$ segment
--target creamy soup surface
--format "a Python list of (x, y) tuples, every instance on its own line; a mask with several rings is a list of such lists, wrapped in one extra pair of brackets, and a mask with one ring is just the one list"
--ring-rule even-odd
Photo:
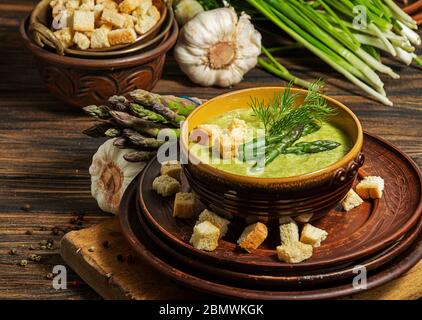
[[(212, 153), (208, 152), (208, 148), (196, 143), (190, 143), (190, 151), (194, 153), (201, 161), (221, 170), (240, 175), (255, 176), (265, 178), (274, 178), (295, 176), (313, 172), (324, 168), (340, 160), (351, 149), (351, 142), (348, 136), (340, 129), (327, 122), (323, 122), (319, 130), (301, 138), (296, 142), (309, 142), (319, 140), (331, 140), (340, 143), (340, 146), (332, 150), (317, 153), (303, 154), (299, 155), (293, 154), (283, 154), (278, 157), (261, 171), (257, 172), (250, 170), (256, 161), (244, 162), (235, 158), (222, 160), (222, 159), (212, 159)], [(257, 129), (263, 129), (263, 125), (250, 109), (243, 108), (231, 111), (225, 114), (210, 118), (207, 124), (216, 125), (225, 130), (234, 119), (239, 119), (244, 120), (251, 129), (256, 133)]]

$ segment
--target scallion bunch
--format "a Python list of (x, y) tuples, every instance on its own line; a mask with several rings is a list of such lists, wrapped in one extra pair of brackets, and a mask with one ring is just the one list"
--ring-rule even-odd
[[(391, 68), (383, 64), (379, 58), (379, 51), (383, 51), (397, 58), (407, 64), (413, 62), (420, 63), (419, 58), (414, 54), (415, 46), (420, 44), (420, 39), (416, 31), (417, 27), (416, 22), (391, 0), (318, 0), (314, 1), (294, 0), (246, 0), (250, 4), (294, 39), (347, 78), (350, 81), (379, 101), (387, 105), (392, 105), (384, 90), (384, 85), (377, 73), (383, 73), (395, 79), (400, 78)], [(357, 16), (358, 11), (367, 20), (362, 24), (353, 23)]]
[[(400, 76), (381, 61), (379, 53), (383, 52), (396, 58), (407, 65), (414, 63), (422, 65), (421, 59), (415, 54), (416, 48), (421, 42), (419, 35), (415, 32), (418, 24), (392, 0), (249, 0), (243, 1), (242, 8), (237, 8), (239, 0), (227, 1), (237, 9), (253, 13), (255, 18), (257, 12), (272, 22), (302, 46), (306, 48), (344, 76), (350, 81), (375, 99), (387, 105), (392, 105), (386, 94), (383, 83), (378, 74), (385, 74), (397, 80)], [(261, 67), (278, 76), (304, 87), (309, 87), (309, 83), (295, 77), (271, 55), (271, 51), (264, 48), (263, 52), (267, 58), (260, 58), (258, 62)], [(245, 3), (249, 4), (250, 8), (245, 7)]]

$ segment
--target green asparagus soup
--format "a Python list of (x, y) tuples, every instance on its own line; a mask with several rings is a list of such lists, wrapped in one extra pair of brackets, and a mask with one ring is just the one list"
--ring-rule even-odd
[[(207, 163), (214, 167), (227, 172), (240, 175), (255, 176), (265, 178), (287, 177), (300, 175), (316, 171), (326, 167), (340, 160), (351, 149), (351, 142), (347, 135), (340, 129), (327, 122), (319, 123), (320, 128), (316, 131), (300, 137), (293, 145), (299, 146), (304, 142), (313, 142), (323, 140), (329, 140), (335, 142), (337, 146), (333, 149), (322, 152), (297, 154), (293, 153), (282, 154), (278, 156), (262, 170), (256, 171), (252, 170), (257, 161), (243, 161), (236, 156), (226, 159), (216, 158), (210, 151), (210, 147), (193, 142), (190, 143), (190, 151), (199, 158), (202, 162)], [(205, 125), (216, 126), (226, 133), (234, 121), (240, 122), (243, 126), (247, 126), (246, 140), (250, 140), (254, 137), (260, 136), (260, 132), (262, 132), (264, 127), (262, 123), (251, 109), (238, 109), (228, 113), (212, 118)]]

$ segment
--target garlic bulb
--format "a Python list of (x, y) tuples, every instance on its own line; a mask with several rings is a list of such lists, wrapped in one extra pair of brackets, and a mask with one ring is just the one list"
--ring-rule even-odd
[(124, 149), (119, 149), (113, 145), (115, 139), (109, 139), (99, 147), (93, 157), (89, 172), (91, 176), (91, 190), (92, 196), (96, 199), (99, 206), (102, 210), (110, 213), (117, 214), (118, 212), (120, 201), (126, 188), (136, 175), (141, 171), (144, 166), (144, 163), (131, 163), (126, 161), (123, 157), (124, 154), (136, 150)]
[(239, 83), (242, 79), (244, 74), (254, 67), (257, 62), (257, 58), (261, 52), (261, 36), (259, 32), (254, 29), (249, 16), (242, 13), (239, 19), (233, 8), (219, 8), (213, 10), (202, 12), (198, 14), (188, 22), (185, 25), (182, 30), (175, 49), (175, 58), (183, 72), (188, 75), (191, 80), (196, 83), (205, 86), (211, 86), (215, 85), (223, 87), (227, 87)]

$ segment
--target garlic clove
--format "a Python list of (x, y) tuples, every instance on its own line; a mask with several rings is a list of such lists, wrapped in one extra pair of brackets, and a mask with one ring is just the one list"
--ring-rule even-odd
[(260, 55), (261, 51), (261, 34), (255, 30), (253, 26), (250, 22), (250, 16), (244, 13), (242, 13), (237, 26), (237, 31), (238, 35), (237, 39), (238, 51), (239, 49), (242, 56), (251, 56), (256, 59), (257, 55)]
[(213, 33), (218, 35), (217, 37), (219, 41), (232, 41), (235, 35), (238, 18), (236, 13), (233, 8), (224, 8), (211, 11), (214, 16), (212, 18), (202, 15), (199, 20), (203, 25), (205, 29), (211, 34)]
[(201, 61), (202, 57), (206, 56), (206, 50), (201, 48), (196, 47), (180, 46), (176, 48), (178, 57), (186, 63), (184, 64), (190, 64), (194, 65), (197, 64), (203, 66), (205, 61)]
[[(261, 52), (261, 34), (255, 30), (253, 26), (250, 22), (250, 17), (243, 13), (239, 19), (238, 27), (237, 31), (239, 35), (237, 39), (238, 49), (238, 57), (234, 64), (238, 73), (243, 74), (247, 72), (257, 64), (257, 58)], [(243, 40), (245, 39), (250, 39), (247, 41)]]
[(175, 4), (175, 9), (174, 11), (176, 19), (180, 27), (181, 26), (182, 26), (199, 13), (204, 11), (202, 5), (198, 2), (194, 0), (182, 0)]
[[(187, 70), (185, 73), (189, 72), (189, 76), (192, 81), (203, 86), (212, 86), (216, 81), (216, 77), (217, 73), (216, 71), (204, 66), (193, 66)], [(204, 77), (204, 74), (206, 74), (206, 77)]]
[(215, 84), (222, 87), (228, 87), (234, 84), (236, 84), (242, 81), (244, 72), (239, 72), (240, 70), (235, 65), (231, 65), (229, 69), (220, 70), (220, 72), (216, 73), (216, 77)]
[(233, 66), (233, 72), (236, 72), (242, 75), (249, 71), (252, 68), (250, 67), (256, 65), (257, 61), (256, 57), (243, 57), (243, 59), (240, 59), (236, 60)]

